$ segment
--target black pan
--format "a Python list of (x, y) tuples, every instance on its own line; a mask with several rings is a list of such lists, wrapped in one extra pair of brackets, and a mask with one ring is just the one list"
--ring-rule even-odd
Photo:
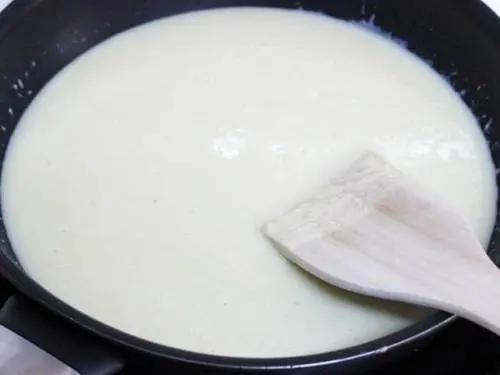
[[(268, 6), (311, 10), (350, 20), (370, 20), (394, 37), (406, 41), (409, 49), (426, 60), (458, 90), (477, 117), (488, 139), (495, 162), (500, 162), (500, 20), (478, 0), (215, 0), (18, 0), (0, 16), (0, 125), (8, 130), (0, 133), (0, 156), (2, 160), (11, 134), (19, 118), (36, 93), (63, 67), (94, 45), (125, 29), (162, 17), (198, 9), (228, 6)], [(370, 343), (345, 350), (297, 358), (251, 359), (228, 358), (191, 353), (146, 342), (111, 328), (80, 313), (46, 291), (25, 274), (11, 249), (4, 227), (0, 222), (0, 271), (20, 292), (10, 300), (0, 314), (0, 322), (61, 359), (83, 375), (107, 375), (115, 373), (123, 366), (130, 366), (142, 374), (194, 372), (204, 373), (257, 372), (312, 374), (360, 374), (369, 369), (402, 355), (423, 344), (455, 319), (448, 314), (437, 313), (404, 330)], [(491, 256), (498, 262), (500, 258), (497, 227), (489, 249)], [(32, 92), (12, 88), (21, 77)], [(0, 374), (7, 373), (0, 366)], [(0, 330), (0, 341), (5, 337)], [(32, 357), (23, 356), (25, 362)]]

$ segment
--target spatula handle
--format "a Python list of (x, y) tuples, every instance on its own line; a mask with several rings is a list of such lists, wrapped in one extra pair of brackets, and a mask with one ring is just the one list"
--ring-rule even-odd
[(473, 322), (500, 336), (500, 270), (492, 264), (485, 267), (478, 267), (477, 276), (474, 283), (470, 283), (470, 278), (467, 278), (467, 285), (461, 285), (461, 280), (456, 280), (456, 292), (450, 296), (449, 301), (443, 298), (440, 308), (444, 310), (455, 314)]

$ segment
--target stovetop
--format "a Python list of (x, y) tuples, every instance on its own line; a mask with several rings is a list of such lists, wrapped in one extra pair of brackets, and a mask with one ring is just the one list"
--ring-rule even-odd
[[(500, 338), (464, 320), (457, 320), (443, 331), (440, 335), (425, 347), (396, 362), (365, 375), (500, 375)], [(15, 290), (6, 281), (0, 278), (0, 307)], [(124, 371), (118, 375), (145, 375), (137, 372)]]
[[(435, 339), (425, 347), (410, 354), (405, 358), (365, 375), (500, 375), (500, 338), (468, 322), (462, 320), (458, 320), (447, 328)], [(0, 307), (15, 290), (8, 283), (0, 278)], [(500, 13), (500, 0), (483, 0), (493, 9)], [(13, 0), (0, 0), (0, 11), (8, 4)], [(119, 375), (140, 375), (136, 372), (124, 371)]]
[(369, 374), (370, 375), (500, 375), (500, 338), (464, 320), (458, 320), (449, 327), (437, 338), (426, 347), (411, 354), (406, 358)]

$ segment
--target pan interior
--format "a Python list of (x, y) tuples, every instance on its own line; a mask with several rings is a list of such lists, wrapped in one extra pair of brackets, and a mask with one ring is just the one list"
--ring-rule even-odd
[[(396, 2), (387, 2), (387, 7), (379, 7), (373, 2), (339, 2), (334, 4), (313, 2), (300, 4), (302, 8), (321, 11), (342, 18), (362, 20), (376, 24), (394, 36), (406, 41), (408, 48), (427, 60), (461, 92), (464, 99), (481, 123), (483, 131), (489, 140), (493, 158), (497, 159), (497, 131), (495, 125), (498, 110), (494, 104), (498, 96), (498, 84), (500, 75), (498, 47), (487, 22), (481, 25), (472, 21), (465, 9), (451, 6), (449, 2), (441, 1), (435, 4), (435, 12), (430, 17), (426, 12), (424, 5), (412, 4), (415, 12), (405, 11)], [(114, 34), (137, 24), (163, 16), (199, 8), (199, 4), (184, 5), (175, 3), (165, 6), (153, 1), (140, 2), (116, 14), (104, 11), (113, 6), (114, 1), (96, 2), (89, 6), (77, 1), (69, 7), (60, 2), (41, 2), (28, 13), (23, 13), (20, 18), (34, 20), (26, 31), (12, 25), (2, 31), (4, 36), (0, 45), (0, 54), (11, 49), (13, 44), (24, 46), (7, 55), (6, 61), (0, 62), (0, 69), (3, 73), (0, 88), (2, 110), (0, 114), (5, 129), (2, 133), (3, 152), (17, 121), (32, 98), (59, 70), (90, 47)], [(57, 27), (47, 27), (46, 20), (51, 17), (51, 8), (57, 5), (61, 10), (61, 14), (65, 22)], [(10, 260), (15, 261), (15, 257), (5, 236), (5, 230), (2, 225), (4, 240), (2, 250)], [(496, 257), (496, 230), (490, 246), (491, 256)], [(440, 15), (446, 14), (455, 24), (441, 21)], [(297, 4), (264, 4), (293, 8)], [(473, 56), (482, 56), (481, 65)], [(219, 5), (248, 5), (222, 3)], [(425, 22), (419, 15), (426, 14)], [(405, 22), (401, 22), (401, 14), (405, 17)], [(469, 43), (463, 40), (476, 40)]]

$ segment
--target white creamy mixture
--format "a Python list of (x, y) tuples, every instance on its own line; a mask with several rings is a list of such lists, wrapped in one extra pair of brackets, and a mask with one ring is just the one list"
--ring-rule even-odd
[(490, 154), (474, 117), (451, 87), (424, 63), (394, 43), (353, 24), (306, 12), (263, 9), (227, 9), (187, 14), (155, 22), (121, 34), (79, 58), (48, 84), (25, 113), (10, 143), (3, 172), (2, 199), (5, 221), (13, 246), (27, 272), (51, 292), (83, 312), (114, 327), (148, 340), (192, 351), (233, 356), (258, 357), (287, 356), (323, 352), (365, 342), (397, 330), (413, 322), (422, 312), (415, 308), (353, 296), (314, 280), (286, 261), (260, 234), (260, 225), (315, 191), (367, 149), (376, 151), (424, 185), (438, 192), (466, 218), (486, 245), (494, 222), (496, 187)]

